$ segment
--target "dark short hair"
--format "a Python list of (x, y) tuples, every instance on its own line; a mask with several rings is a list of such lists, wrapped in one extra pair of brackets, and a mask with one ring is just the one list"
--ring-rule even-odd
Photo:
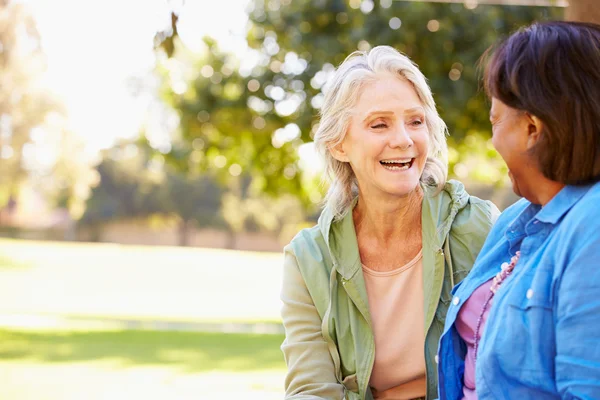
[(487, 63), (484, 75), (484, 87), (488, 96), (498, 99), (509, 107), (527, 112), (539, 118), (545, 124), (540, 139), (530, 151), (543, 174), (549, 179), (567, 184), (582, 184), (600, 181), (600, 24), (555, 21), (534, 24), (518, 31), (502, 42), (485, 53), (482, 60)]

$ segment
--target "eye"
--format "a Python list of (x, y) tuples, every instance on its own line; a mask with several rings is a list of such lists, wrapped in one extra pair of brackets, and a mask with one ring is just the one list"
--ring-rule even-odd
[(410, 125), (415, 126), (419, 126), (423, 125), (424, 122), (423, 119), (417, 119), (412, 121), (411, 120)]
[(376, 120), (371, 123), (371, 129), (384, 129), (388, 127), (388, 124), (384, 121), (380, 120)]
[(372, 125), (371, 126), (372, 129), (383, 129), (387, 127), (387, 124), (383, 122), (378, 122)]

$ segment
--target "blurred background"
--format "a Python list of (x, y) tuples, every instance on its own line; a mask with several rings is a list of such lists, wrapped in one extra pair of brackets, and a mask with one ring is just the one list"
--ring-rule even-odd
[(363, 0), (0, 0), (0, 399), (282, 399), (285, 364), (279, 348), (284, 336), (279, 317), (281, 249), (299, 230), (315, 223), (325, 191), (311, 140), (323, 100), (322, 88), (334, 69), (350, 52), (386, 43), (409, 55), (427, 76), (442, 116), (449, 126), (450, 176), (463, 181), (471, 192), (504, 208), (516, 200), (507, 184), (506, 168), (490, 143), (489, 105), (480, 89), (478, 59), (488, 46), (521, 26), (548, 19), (600, 21), (600, 5), (594, 0), (457, 0), (433, 1)]

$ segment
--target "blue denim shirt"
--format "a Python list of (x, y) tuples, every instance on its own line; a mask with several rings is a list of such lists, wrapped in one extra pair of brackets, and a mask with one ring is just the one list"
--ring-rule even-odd
[(506, 279), (496, 294), (479, 346), (476, 368), (476, 390), (479, 400), (496, 399), (600, 399), (600, 183), (586, 186), (566, 186), (543, 208), (522, 199), (504, 212), (492, 229), (468, 277), (453, 289), (452, 303), (448, 311), (438, 353), (439, 400), (462, 399), (462, 390), (466, 347), (455, 326), (458, 312), (474, 290), (498, 273), (503, 262), (508, 262), (518, 249), (522, 254), (511, 276)]

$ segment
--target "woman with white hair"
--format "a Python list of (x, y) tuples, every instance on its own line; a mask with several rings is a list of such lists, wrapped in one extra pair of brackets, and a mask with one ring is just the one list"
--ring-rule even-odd
[(408, 58), (390, 47), (378, 46), (367, 52), (354, 52), (341, 64), (328, 84), (319, 127), (313, 140), (324, 161), (331, 185), (317, 226), (301, 231), (284, 250), (284, 273), (281, 297), (283, 302), (282, 317), (286, 335), (282, 348), (288, 367), (286, 382), (286, 399), (395, 399), (435, 398), (437, 391), (436, 352), (453, 286), (467, 275), (498, 213), (494, 204), (468, 195), (460, 182), (447, 181), (446, 126), (437, 113), (431, 92), (422, 73)]

